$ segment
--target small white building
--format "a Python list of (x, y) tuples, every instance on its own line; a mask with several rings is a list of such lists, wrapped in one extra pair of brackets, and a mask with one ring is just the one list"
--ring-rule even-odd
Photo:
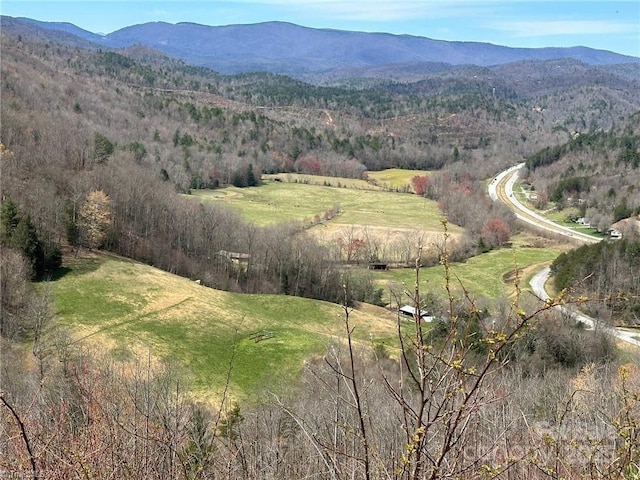
[(246, 253), (233, 252), (229, 252), (221, 249), (218, 253), (219, 256), (226, 259), (237, 267), (247, 269), (251, 256), (250, 254)]
[(611, 228), (608, 232), (610, 238), (613, 239), (618, 239), (622, 238), (622, 232), (614, 228)]
[(630, 237), (635, 237), (640, 236), (640, 215), (627, 218), (621, 220), (611, 225), (611, 232), (615, 231), (620, 237), (614, 237), (612, 232), (610, 238), (621, 238), (626, 235)]
[[(399, 308), (399, 313), (405, 316), (414, 318), (416, 313), (415, 307), (409, 305), (405, 305)], [(420, 316), (423, 321), (428, 323), (434, 321), (434, 317), (430, 315), (426, 310), (420, 310)]]

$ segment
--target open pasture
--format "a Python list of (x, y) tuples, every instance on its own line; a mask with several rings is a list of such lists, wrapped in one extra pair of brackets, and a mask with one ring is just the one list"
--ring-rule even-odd
[[(530, 277), (538, 268), (556, 258), (560, 251), (551, 248), (516, 247), (498, 249), (473, 257), (463, 262), (451, 263), (450, 268), (451, 279), (450, 286), (455, 296), (462, 296), (465, 289), (472, 298), (496, 299), (502, 297), (512, 297), (515, 293), (514, 282), (517, 278), (521, 290), (529, 289), (528, 282)], [(396, 296), (404, 290), (413, 291), (415, 283), (415, 270), (411, 268), (372, 272), (377, 282), (384, 290), (384, 301), (395, 303), (394, 294)], [(446, 293), (445, 271), (442, 265), (420, 269), (420, 289), (422, 293), (433, 292), (444, 297)], [(403, 300), (407, 300), (406, 295)]]
[[(338, 305), (307, 299), (278, 295), (247, 295), (224, 292), (201, 286), (194, 282), (148, 266), (112, 256), (96, 255), (91, 258), (65, 259), (67, 274), (51, 283), (55, 299), (56, 322), (70, 327), (76, 342), (86, 348), (99, 349), (121, 361), (145, 362), (149, 353), (153, 359), (171, 359), (181, 366), (192, 380), (193, 391), (199, 398), (213, 400), (219, 397), (224, 387), (230, 362), (233, 357), (230, 386), (233, 399), (255, 399), (264, 390), (290, 385), (300, 372), (306, 360), (323, 354), (328, 345), (340, 342), (346, 337), (342, 311)], [(384, 341), (388, 345), (393, 344), (396, 337), (394, 316), (382, 308), (363, 312), (354, 310), (351, 317), (356, 341), (363, 345)]]
[(266, 183), (274, 182), (283, 183), (297, 183), (320, 186), (327, 186), (341, 188), (348, 188), (370, 190), (382, 190), (383, 188), (361, 179), (315, 175), (296, 173), (281, 173), (279, 174), (262, 174), (262, 181)]
[[(375, 190), (331, 187), (319, 185), (279, 182), (269, 182), (259, 187), (238, 188), (231, 187), (215, 190), (204, 190), (194, 191), (194, 196), (203, 201), (218, 201), (226, 203), (238, 211), (249, 221), (262, 225), (289, 222), (303, 222), (311, 225), (316, 214), (322, 220), (326, 212), (337, 209), (341, 212), (327, 224), (372, 226), (396, 228), (411, 228), (425, 230), (442, 231), (441, 216), (436, 203), (414, 194)], [(451, 232), (456, 233), (462, 231), (457, 227), (450, 225)]]
[(427, 176), (431, 174), (431, 171), (421, 170), (410, 170), (394, 168), (392, 169), (387, 169), (379, 171), (371, 171), (367, 172), (368, 177), (373, 180), (382, 187), (393, 188), (401, 188), (407, 186), (411, 186), (411, 179), (416, 176)]

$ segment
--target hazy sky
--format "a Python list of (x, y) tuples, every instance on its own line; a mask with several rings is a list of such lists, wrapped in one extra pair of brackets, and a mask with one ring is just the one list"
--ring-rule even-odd
[(65, 21), (95, 33), (109, 33), (129, 25), (158, 21), (173, 23), (192, 22), (208, 25), (246, 24), (273, 20), (290, 22), (309, 27), (415, 35), (444, 40), (476, 41), (516, 47), (571, 46), (581, 45), (640, 57), (640, 0), (609, 1), (605, 0), (563, 0), (551, 1), (529, 0), (311, 0), (169, 1), (85, 0), (59, 1), (0, 0), (0, 10), (3, 15), (27, 17), (45, 21)]

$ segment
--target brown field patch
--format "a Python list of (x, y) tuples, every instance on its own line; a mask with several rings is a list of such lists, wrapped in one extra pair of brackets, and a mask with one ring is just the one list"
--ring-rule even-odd
[[(416, 257), (418, 250), (418, 246), (422, 246), (423, 253), (435, 250), (444, 244), (445, 236), (442, 230), (408, 228), (409, 227), (391, 227), (364, 225), (349, 225), (337, 223), (326, 223), (314, 227), (308, 231), (322, 244), (338, 248), (352, 240), (357, 239), (364, 241), (368, 249), (376, 251), (380, 261), (406, 263)], [(463, 235), (459, 232), (449, 234), (449, 242), (454, 242)]]

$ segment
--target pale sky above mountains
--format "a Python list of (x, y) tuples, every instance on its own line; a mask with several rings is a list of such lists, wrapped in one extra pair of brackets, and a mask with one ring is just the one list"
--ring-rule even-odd
[(416, 35), (440, 40), (485, 42), (514, 47), (554, 47), (585, 46), (640, 57), (640, 0), (560, 0), (556, 1), (526, 0), (314, 0), (157, 1), (147, 0), (80, 0), (58, 1), (0, 0), (0, 11), (3, 15), (32, 18), (43, 21), (69, 22), (94, 33), (110, 33), (126, 26), (155, 21), (174, 23), (191, 22), (207, 25), (247, 24), (269, 21), (284, 21), (315, 28)]

